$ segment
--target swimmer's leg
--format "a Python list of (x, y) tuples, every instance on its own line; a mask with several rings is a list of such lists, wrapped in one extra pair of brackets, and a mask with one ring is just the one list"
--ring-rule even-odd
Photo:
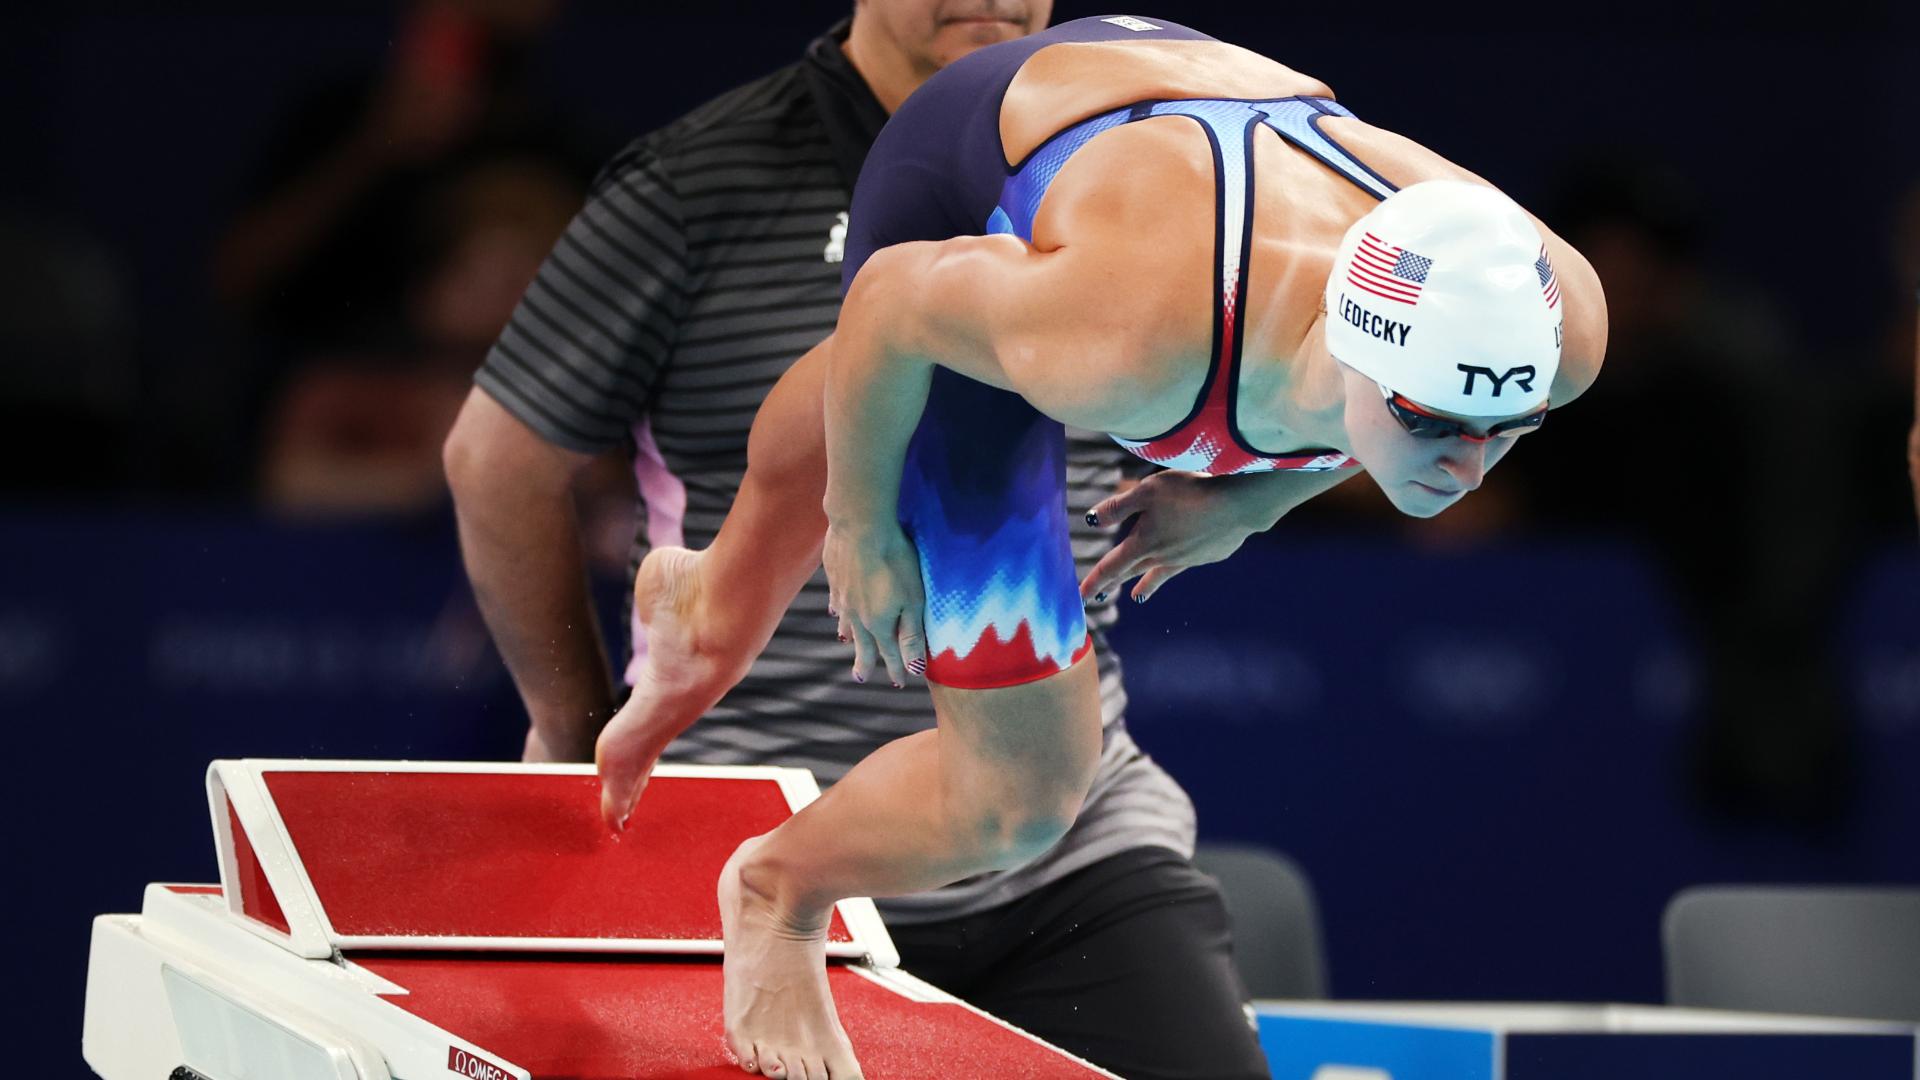
[(822, 402), (830, 337), (797, 361), (780, 379), (756, 415), (749, 438), (748, 466), (739, 492), (713, 544), (700, 552), (669, 546), (650, 551), (636, 574), (635, 611), (645, 630), (645, 659), (630, 696), (599, 736), (595, 754), (602, 785), (602, 811), (608, 825), (618, 830), (642, 793), (660, 752), (743, 677), (796, 595), (819, 565), (827, 522), (821, 506), (827, 477)]
[(1067, 528), (1064, 430), (1016, 395), (939, 370), (902, 469), (900, 519), (918, 553), (927, 603), (928, 671), (938, 722), (936, 730), (893, 742), (863, 761), (820, 799), (761, 840), (742, 846), (721, 876), (721, 905), (727, 929), (726, 1028), (731, 1047), (772, 1075), (848, 1075), (852, 1055), (836, 1024), (823, 973), (824, 934), (832, 903), (846, 896), (896, 896), (1023, 863), (1051, 847), (1075, 819), (1097, 767), (1102, 740), (1097, 675), (1089, 647)]
[(860, 1074), (832, 1007), (824, 966), (825, 935), (834, 901), (849, 896), (891, 896), (925, 890), (986, 871), (1011, 868), (1036, 857), (1057, 842), (1077, 815), (1097, 769), (1102, 745), (1096, 665), (1090, 653), (1061, 673), (1034, 682), (982, 691), (933, 686), (938, 728), (891, 742), (865, 759), (821, 797), (772, 832), (743, 844), (722, 872), (719, 895), (725, 932), (725, 1018), (728, 1043), (741, 1060), (769, 1077), (849, 1078)]

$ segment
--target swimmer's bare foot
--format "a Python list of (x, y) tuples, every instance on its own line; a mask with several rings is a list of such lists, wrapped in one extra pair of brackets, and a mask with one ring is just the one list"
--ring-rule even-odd
[(595, 746), (595, 759), (601, 783), (601, 811), (608, 828), (619, 833), (643, 792), (660, 755), (679, 733), (698, 719), (736, 682), (750, 658), (722, 657), (701, 646), (702, 593), (698, 571), (701, 553), (677, 547), (660, 547), (647, 554), (636, 574), (634, 608), (645, 630), (645, 662), (628, 700), (603, 729)]
[(757, 1072), (773, 1080), (856, 1080), (863, 1075), (835, 1012), (826, 973), (824, 954), (828, 914), (816, 925), (797, 925), (777, 912), (771, 900), (742, 880), (741, 868), (746, 859), (767, 838), (758, 836), (741, 844), (721, 872), (718, 893), (724, 933), (724, 1023), (728, 1046), (746, 1071)]

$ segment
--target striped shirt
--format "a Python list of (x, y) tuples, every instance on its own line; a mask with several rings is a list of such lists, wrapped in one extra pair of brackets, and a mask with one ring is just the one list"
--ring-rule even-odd
[[(839, 51), (844, 26), (813, 44), (804, 60), (726, 94), (625, 148), (600, 172), (587, 202), (544, 264), (476, 378), (479, 386), (551, 443), (593, 454), (621, 444), (631, 452), (642, 507), (629, 570), (653, 545), (709, 546), (742, 482), (752, 417), (781, 373), (834, 328), (840, 303), (840, 257), (852, 182), (886, 115)], [(934, 726), (930, 696), (848, 679), (849, 647), (836, 641), (823, 574), (815, 573), (741, 684), (669, 749), (667, 759), (716, 764), (779, 764), (807, 767), (829, 784), (885, 742)], [(1011, 901), (1081, 867), (1129, 848), (1158, 845), (1191, 854), (1194, 813), (1184, 791), (1134, 744), (1121, 721), (1126, 701), (1117, 658), (1107, 649), (1104, 631), (1116, 620), (1113, 599), (1087, 610), (1099, 665), (1105, 736), (1102, 765), (1081, 816), (1059, 845), (1025, 867), (883, 904), (891, 919), (914, 922), (957, 917)], [(1111, 530), (1086, 526), (1082, 515), (1122, 479), (1123, 452), (1103, 438), (1071, 432), (1068, 488), (1075, 557), (1083, 574), (1111, 544)], [(634, 654), (626, 672), (630, 683), (643, 657)]]

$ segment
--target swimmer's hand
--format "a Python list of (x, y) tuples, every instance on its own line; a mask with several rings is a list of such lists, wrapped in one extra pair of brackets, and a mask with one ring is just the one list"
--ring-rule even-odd
[(1239, 549), (1248, 536), (1273, 524), (1273, 515), (1261, 516), (1237, 477), (1212, 477), (1202, 473), (1168, 470), (1149, 475), (1134, 486), (1097, 504), (1088, 515), (1090, 524), (1118, 525), (1138, 516), (1131, 532), (1099, 561), (1081, 583), (1082, 599), (1101, 600), (1132, 578), (1140, 577), (1130, 596), (1143, 604), (1168, 580), (1189, 568), (1222, 561)]
[(924, 676), (927, 661), (921, 572), (916, 550), (896, 523), (867, 527), (850, 527), (830, 522), (822, 555), (830, 586), (829, 612), (839, 617), (839, 638), (852, 641), (856, 651), (851, 677), (862, 683), (872, 676), (877, 658), (896, 687), (904, 686), (907, 675)]

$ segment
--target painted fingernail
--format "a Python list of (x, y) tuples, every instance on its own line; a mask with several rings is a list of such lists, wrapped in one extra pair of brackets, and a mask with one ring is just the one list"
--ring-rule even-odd
[(899, 682), (895, 681), (892, 684), (893, 688), (898, 689), (904, 688), (903, 684)]
[(1146, 595), (1136, 594), (1133, 597), (1134, 602), (1138, 604), (1144, 604), (1148, 598)]
[(838, 641), (842, 643), (847, 643), (850, 639), (846, 634), (837, 632), (836, 635)]
[(852, 677), (856, 682), (863, 683), (867, 680), (865, 678), (857, 669), (852, 671)]
[(1099, 522), (1097, 513), (1090, 511), (1085, 514), (1085, 521), (1088, 526), (1098, 526)]
[(837, 610), (830, 605), (827, 609), (827, 614), (832, 617), (837, 617), (839, 614)]
[(1094, 598), (1095, 602), (1106, 602), (1108, 595), (1104, 590), (1095, 594)]
[(926, 660), (917, 658), (907, 662), (906, 667), (909, 672), (915, 676), (920, 676), (924, 675), (926, 668)]

